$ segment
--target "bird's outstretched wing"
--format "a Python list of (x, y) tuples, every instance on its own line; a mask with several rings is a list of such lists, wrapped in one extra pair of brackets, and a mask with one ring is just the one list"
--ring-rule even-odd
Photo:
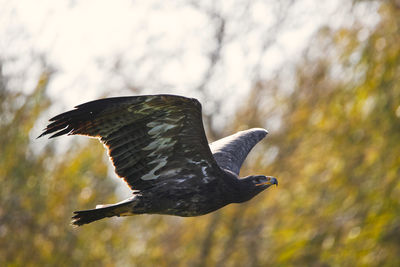
[(242, 164), (253, 147), (269, 133), (265, 129), (257, 128), (253, 128), (248, 130), (238, 132), (234, 134), (218, 140), (214, 142), (209, 145), (215, 159), (220, 167), (220, 168), (228, 170), (233, 172), (238, 175)]
[(50, 138), (66, 134), (71, 135), (85, 135), (98, 138), (107, 146), (110, 157), (115, 167), (116, 173), (127, 182), (131, 189), (142, 190), (164, 182), (173, 179), (179, 182), (189, 178), (204, 177), (204, 183), (216, 178), (216, 172), (221, 171), (211, 153), (205, 134), (202, 121), (201, 104), (195, 99), (171, 95), (144, 95), (142, 96), (109, 98), (97, 100), (76, 106), (74, 110), (63, 113), (49, 120), (52, 121), (39, 137), (49, 134), (53, 134)]

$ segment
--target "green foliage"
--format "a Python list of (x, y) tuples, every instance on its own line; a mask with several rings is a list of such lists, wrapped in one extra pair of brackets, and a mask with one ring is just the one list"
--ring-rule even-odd
[[(280, 90), (271, 90), (271, 82), (260, 83), (253, 93), (259, 99), (274, 97), (277, 104), (265, 109), (260, 105), (258, 111), (244, 110), (239, 117), (246, 118), (251, 112), (253, 120), (261, 122), (272, 113), (283, 119), (280, 131), (272, 134), (265, 147), (266, 152), (272, 147), (279, 149), (277, 156), (264, 171), (280, 177), (280, 189), (265, 195), (265, 201), (275, 203), (274, 211), (266, 229), (268, 240), (259, 242), (269, 254), (262, 258), (264, 264), (273, 263), (279, 265), (302, 265), (321, 264), (339, 266), (371, 265), (380, 266), (400, 266), (400, 222), (399, 218), (400, 204), (400, 38), (400, 10), (393, 4), (387, 3), (380, 6), (381, 21), (364, 42), (359, 41), (357, 37), (364, 28), (358, 27), (334, 31), (327, 29), (322, 30), (313, 43), (322, 44), (319, 51), (309, 50), (297, 71), (294, 92), (283, 95)], [(261, 172), (264, 155), (260, 155), (260, 164), (253, 167)]]
[[(90, 263), (111, 263), (116, 262), (118, 253), (108, 253), (119, 247), (124, 238), (114, 241), (108, 229), (114, 226), (105, 227), (103, 223), (82, 233), (72, 228), (69, 223), (73, 208), (79, 207), (92, 207), (102, 201), (116, 201), (113, 198), (115, 185), (106, 178), (107, 168), (103, 161), (103, 148), (93, 143), (83, 146), (73, 145), (67, 153), (61, 156), (56, 154), (52, 146), (47, 146), (42, 152), (38, 152), (34, 149), (39, 141), (29, 135), (30, 130), (41, 112), (51, 104), (45, 95), (45, 89), (50, 78), (49, 72), (44, 71), (37, 84), (36, 88), (31, 94), (15, 93), (7, 88), (6, 77), (1, 77), (1, 100), (0, 142), (2, 149), (0, 156), (0, 177), (1, 181), (0, 194), (1, 205), (0, 210), (0, 259), (11, 266), (48, 265), (72, 265)], [(101, 237), (101, 242), (90, 242), (93, 235)], [(108, 243), (118, 243), (110, 249)]]
[(336, 30), (325, 28), (317, 35), (296, 70), (294, 88), (290, 92), (282, 89), (280, 79), (258, 82), (249, 96), (248, 101), (237, 113), (235, 124), (229, 132), (244, 128), (279, 124), (263, 142), (256, 147), (242, 173), (261, 173), (277, 176), (280, 184), (278, 188), (271, 188), (248, 203), (230, 206), (212, 214), (195, 218), (148, 215), (103, 220), (74, 230), (68, 223), (73, 210), (91, 208), (97, 204), (117, 202), (115, 191), (118, 180), (107, 178), (107, 165), (103, 147), (94, 140), (84, 144), (71, 143), (66, 153), (62, 155), (54, 149), (54, 142), (37, 140), (29, 134), (39, 115), (51, 104), (44, 91), (51, 76), (45, 70), (32, 94), (13, 93), (8, 87), (5, 77), (0, 76), (0, 143), (2, 150), (0, 157), (0, 262), (10, 266), (62, 265), (155, 266), (400, 266), (400, 260), (400, 87), (400, 10), (394, 1), (382, 1), (378, 13), (381, 19), (377, 28), (365, 28), (360, 24)]

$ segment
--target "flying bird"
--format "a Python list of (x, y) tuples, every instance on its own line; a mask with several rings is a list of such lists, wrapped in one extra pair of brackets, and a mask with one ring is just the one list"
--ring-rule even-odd
[(50, 138), (65, 135), (84, 135), (97, 138), (108, 148), (108, 153), (118, 176), (124, 179), (133, 192), (133, 196), (117, 204), (97, 205), (95, 209), (75, 211), (71, 224), (78, 226), (108, 217), (142, 214), (161, 214), (181, 216), (199, 216), (215, 211), (231, 203), (240, 203), (249, 200), (273, 184), (278, 185), (277, 179), (270, 176), (258, 175), (239, 178), (240, 168), (247, 155), (254, 146), (268, 134), (267, 130), (255, 128), (237, 133), (208, 144), (202, 121), (201, 103), (196, 99), (173, 95), (142, 95), (140, 96), (105, 98), (78, 105), (72, 110), (51, 118), (51, 122), (39, 137), (50, 134)]

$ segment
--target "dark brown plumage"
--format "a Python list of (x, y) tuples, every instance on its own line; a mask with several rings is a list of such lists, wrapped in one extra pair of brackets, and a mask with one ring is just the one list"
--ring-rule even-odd
[(50, 123), (39, 137), (49, 134), (51, 138), (66, 134), (71, 135), (85, 135), (98, 138), (106, 145), (117, 174), (124, 179), (133, 191), (133, 196), (125, 201), (112, 205), (99, 205), (96, 209), (76, 212), (72, 224), (81, 225), (107, 217), (151, 213), (184, 216), (198, 216), (214, 211), (228, 204), (246, 201), (273, 184), (278, 184), (274, 177), (260, 175), (238, 179), (240, 167), (249, 152), (255, 144), (265, 137), (268, 132), (263, 129), (252, 129), (234, 134), (208, 145), (203, 126), (201, 112), (201, 104), (195, 99), (171, 95), (146, 95), (142, 96), (107, 98), (89, 102), (78, 106), (73, 110), (61, 114), (50, 119)]

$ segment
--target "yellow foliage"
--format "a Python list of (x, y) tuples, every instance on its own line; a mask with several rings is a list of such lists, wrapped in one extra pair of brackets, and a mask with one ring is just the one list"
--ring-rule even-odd
[[(257, 82), (249, 96), (247, 103), (238, 109), (235, 122), (230, 131), (252, 127), (268, 127), (271, 121), (279, 120), (279, 128), (271, 132), (265, 141), (261, 142), (242, 172), (275, 175), (279, 180), (279, 187), (269, 189), (246, 204), (228, 206), (212, 214), (194, 218), (148, 215), (104, 220), (76, 229), (68, 224), (73, 210), (91, 208), (100, 203), (113, 203), (118, 201), (115, 189), (121, 180), (107, 177), (108, 170), (104, 160), (104, 148), (94, 140), (83, 144), (73, 139), (67, 152), (61, 155), (50, 141), (41, 152), (35, 151), (35, 142), (28, 134), (38, 117), (50, 104), (44, 92), (51, 75), (44, 71), (33, 93), (28, 95), (14, 93), (6, 88), (1, 90), (0, 114), (0, 182), (0, 262), (8, 266), (98, 266), (396, 266), (400, 266), (400, 111), (400, 11), (394, 1), (383, 1), (379, 10), (381, 20), (377, 28), (365, 29), (361, 23), (335, 31), (326, 27), (314, 38), (312, 54), (306, 53), (296, 70), (296, 83), (292, 93), (282, 92), (278, 80)], [(9, 105), (18, 100), (19, 105)]]

